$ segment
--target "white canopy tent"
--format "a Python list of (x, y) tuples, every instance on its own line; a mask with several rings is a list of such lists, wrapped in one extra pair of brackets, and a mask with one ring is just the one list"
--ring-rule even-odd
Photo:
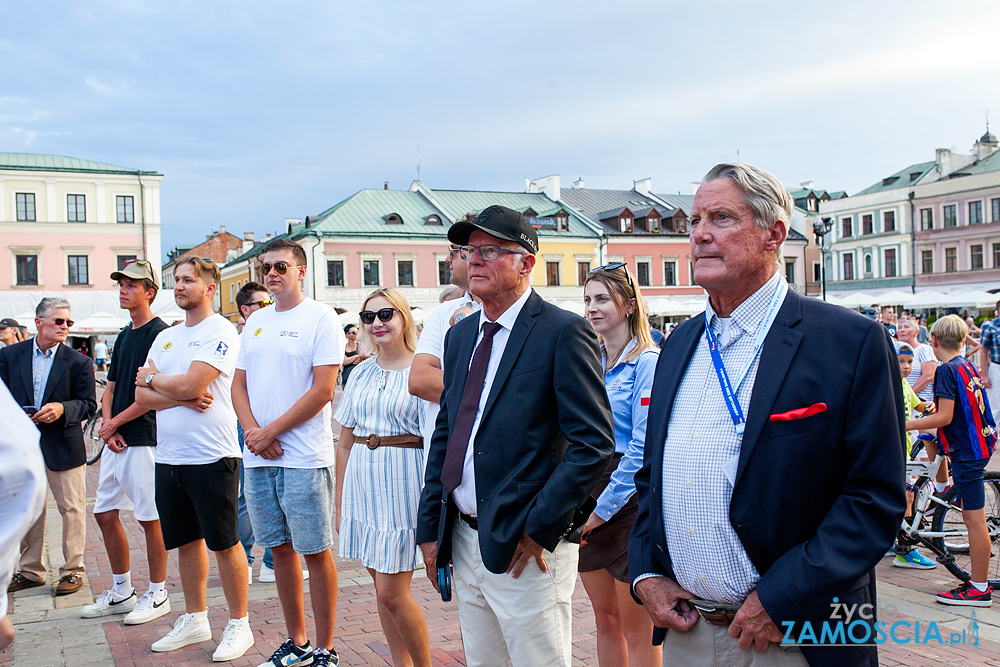
[(585, 307), (582, 298), (580, 299), (568, 299), (554, 302), (554, 305), (582, 317), (585, 316)]
[(690, 297), (675, 297), (663, 296), (648, 300), (646, 304), (648, 315), (669, 317), (676, 316), (688, 316), (696, 314), (705, 309), (705, 298), (700, 296)]
[(918, 292), (908, 306), (912, 309), (921, 308), (933, 308), (948, 305), (949, 301), (948, 296), (942, 293), (934, 291)]
[(70, 335), (115, 335), (119, 333), (121, 329), (127, 325), (130, 321), (128, 317), (120, 317), (106, 312), (100, 311), (75, 323), (74, 327), (70, 330)]

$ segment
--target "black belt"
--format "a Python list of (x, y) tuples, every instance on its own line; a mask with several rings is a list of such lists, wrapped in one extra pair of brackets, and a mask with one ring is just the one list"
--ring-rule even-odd
[(459, 512), (459, 518), (474, 530), (478, 530), (478, 520), (476, 516), (472, 516), (461, 512)]

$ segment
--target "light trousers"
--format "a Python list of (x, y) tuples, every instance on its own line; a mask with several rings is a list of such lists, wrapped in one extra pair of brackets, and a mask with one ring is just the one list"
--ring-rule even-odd
[[(47, 481), (62, 518), (62, 551), (65, 563), (60, 567), (60, 577), (75, 573), (82, 574), (84, 570), (83, 558), (85, 543), (86, 509), (86, 465), (63, 471), (52, 471), (46, 468)], [(43, 504), (42, 514), (29, 530), (21, 544), (20, 570), (27, 578), (37, 581), (45, 581), (47, 572), (43, 556), (45, 532), (46, 509)]]
[(453, 535), (454, 586), (458, 604), (460, 624), (468, 667), (481, 667), (502, 665), (550, 667), (559, 666), (569, 667), (572, 662), (572, 624), (571, 601), (577, 578), (579, 545), (561, 541), (554, 552), (542, 551), (549, 572), (542, 572), (532, 558), (517, 579), (506, 573), (495, 574), (486, 569), (482, 561), (478, 533), (462, 521), (456, 519)]
[(738, 645), (737, 640), (728, 634), (729, 628), (710, 624), (700, 618), (688, 632), (668, 631), (663, 646), (662, 667), (809, 667), (801, 651), (784, 649), (777, 644), (770, 644), (765, 652), (758, 652), (752, 647), (744, 651)]
[(1000, 364), (990, 362), (987, 371), (988, 377), (991, 385), (987, 392), (987, 396), (994, 419), (995, 424), (1000, 425)]

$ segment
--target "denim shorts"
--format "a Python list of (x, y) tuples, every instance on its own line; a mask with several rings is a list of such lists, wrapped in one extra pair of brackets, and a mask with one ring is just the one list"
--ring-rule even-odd
[(979, 459), (957, 460), (953, 458), (951, 462), (951, 470), (955, 491), (955, 501), (961, 500), (961, 507), (966, 510), (974, 510), (983, 509), (985, 505), (984, 470), (990, 459), (989, 458)]
[(308, 555), (322, 552), (332, 547), (333, 541), (332, 523), (335, 509), (334, 497), (335, 489), (333, 468), (287, 468), (270, 466), (246, 468), (244, 472), (244, 494), (257, 545), (270, 549), (290, 542), (297, 553)]

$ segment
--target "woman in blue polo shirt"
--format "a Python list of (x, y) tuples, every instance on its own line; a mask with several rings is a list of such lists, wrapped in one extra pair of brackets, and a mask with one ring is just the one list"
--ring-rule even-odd
[(634, 476), (642, 464), (649, 398), (659, 351), (652, 339), (640, 292), (624, 262), (601, 266), (590, 272), (585, 283), (585, 315), (600, 337), (606, 387), (613, 415), (615, 442), (615, 453), (600, 483), (592, 494), (598, 504), (583, 528), (583, 541), (580, 552), (579, 571), (595, 612), (599, 663), (603, 666), (628, 664), (632, 667), (661, 665), (660, 648), (651, 646), (652, 623), (647, 613), (631, 598), (627, 546), (637, 511)]

